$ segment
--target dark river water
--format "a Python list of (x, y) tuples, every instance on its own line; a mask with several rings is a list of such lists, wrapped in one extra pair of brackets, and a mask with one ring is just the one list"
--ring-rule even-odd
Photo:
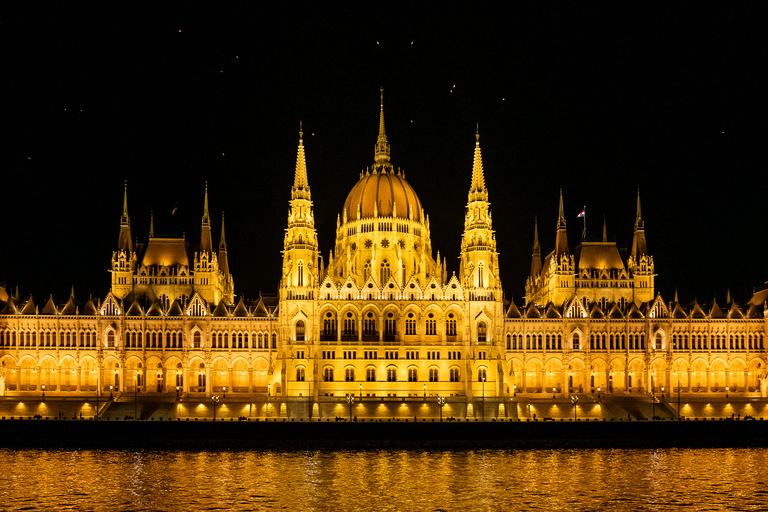
[(768, 508), (768, 449), (517, 450), (439, 451), (397, 450), (307, 451), (138, 451), (113, 450), (0, 450), (0, 510), (455, 510), (666, 510), (683, 507), (698, 510), (752, 510)]

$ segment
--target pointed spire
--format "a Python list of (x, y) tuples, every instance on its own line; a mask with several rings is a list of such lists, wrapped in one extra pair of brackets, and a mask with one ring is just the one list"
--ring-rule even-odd
[(604, 214), (604, 220), (603, 231), (602, 242), (608, 242), (607, 233), (607, 231), (606, 218)]
[(74, 289), (74, 285), (72, 285), (71, 290), (70, 298), (73, 298), (73, 300), (75, 296)]
[(675, 291), (674, 302), (677, 303), (679, 303), (678, 292), (677, 288), (676, 286)]
[(154, 226), (153, 215), (153, 211), (150, 212), (151, 218), (150, 216), (150, 221), (149, 238), (154, 238)]
[(380, 90), (381, 95), (380, 108), (380, 113), (379, 132), (375, 149), (375, 162), (377, 166), (385, 166), (391, 169), (391, 164), (389, 164), (390, 156), (390, 146), (387, 140), (385, 132), (385, 128), (383, 106), (383, 86)]
[(132, 252), (132, 246), (133, 248), (130, 226), (130, 219), (128, 214), (127, 197), (127, 179), (125, 183), (123, 207), (121, 218), (119, 239), (118, 242), (118, 250), (121, 251)]
[(200, 252), (213, 252), (213, 248), (208, 203), (208, 185), (206, 180), (205, 184), (204, 209), (202, 220), (200, 247)]
[(559, 257), (565, 254), (569, 254), (569, 249), (567, 237), (566, 222), (564, 213), (564, 209), (562, 188), (560, 188), (559, 209), (559, 214), (557, 226), (557, 231), (555, 249), (555, 254)]
[(726, 304), (730, 304), (732, 301), (729, 287), (727, 290), (727, 293)]
[(227, 253), (227, 249), (225, 237), (225, 232), (224, 213), (222, 210), (222, 220), (221, 235), (219, 247), (219, 253), (218, 257), (219, 269), (225, 276), (229, 275), (228, 260)]
[(480, 200), (488, 201), (488, 194), (484, 180), (481, 151), (479, 143), (479, 123), (477, 127), (473, 166), (471, 187), (469, 193), (469, 202)]
[(641, 215), (640, 195), (639, 186), (638, 187), (636, 223), (635, 223), (631, 254), (636, 263), (640, 257), (647, 254), (647, 245), (644, 230), (644, 222)]
[(295, 172), (294, 184), (292, 190), (292, 199), (305, 199), (309, 200), (311, 198), (310, 189), (308, 183), (304, 148), (303, 143), (303, 124), (300, 120), (299, 142)]
[(539, 275), (541, 271), (542, 263), (541, 264), (540, 248), (538, 232), (537, 215), (535, 218), (534, 241), (532, 255), (531, 273), (531, 277), (535, 277)]

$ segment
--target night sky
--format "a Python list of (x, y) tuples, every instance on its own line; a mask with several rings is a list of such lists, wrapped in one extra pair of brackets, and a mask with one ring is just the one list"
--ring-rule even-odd
[(657, 289), (669, 301), (677, 288), (681, 301), (725, 301), (727, 289), (742, 303), (768, 279), (766, 193), (767, 13), (763, 3), (671, 8), (665, 3), (536, 3), (528, 7), (459, 11), (379, 2), (364, 10), (287, 4), (280, 13), (248, 3), (153, 2), (134, 7), (133, 2), (21, 2), (0, 12), (0, 97), (3, 131), (0, 155), (0, 282), (26, 296), (66, 298), (72, 285), (79, 298), (104, 297), (109, 288), (109, 263), (118, 238), (124, 180), (128, 180), (132, 234), (145, 243), (153, 210), (156, 234), (185, 234), (191, 242), (199, 242), (204, 185), (208, 181), (214, 238), (218, 242), (221, 210), (226, 211), (229, 257), (237, 295), (276, 294), (280, 275), (282, 243), (295, 164), (299, 120), (304, 123), (307, 166), (322, 253), (326, 260), (334, 238), (336, 217), (362, 169), (372, 164), (378, 127), (379, 87), (384, 87), (385, 118), (394, 166), (404, 169), (431, 220), (433, 249), (447, 257), (449, 272), (456, 271), (478, 122), (506, 297), (521, 302), (530, 264), (534, 216), (538, 216), (543, 253), (554, 248), (559, 186), (563, 187), (569, 239), (573, 246), (583, 230), (578, 214), (586, 204), (588, 231), (600, 237), (605, 214), (609, 237), (623, 247), (631, 246), (637, 185), (641, 191), (648, 246), (657, 266)]

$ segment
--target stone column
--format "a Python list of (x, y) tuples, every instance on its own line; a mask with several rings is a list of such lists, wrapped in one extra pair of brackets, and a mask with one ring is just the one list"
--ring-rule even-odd
[(42, 368), (38, 367), (37, 370), (37, 377), (36, 390), (41, 392), (42, 388), (41, 386), (42, 382)]
[(253, 395), (253, 369), (249, 367), (248, 372), (248, 391), (249, 395)]
[(709, 393), (711, 392), (711, 378), (712, 376), (709, 367), (706, 371), (706, 392)]
[(61, 386), (62, 385), (61, 382), (62, 381), (61, 377), (62, 373), (62, 369), (61, 368), (57, 368), (57, 391), (61, 392), (62, 391)]
[(687, 392), (690, 393), (692, 392), (692, 370), (689, 368), (687, 371)]
[(744, 373), (744, 389), (741, 391), (745, 392), (748, 392), (749, 388), (748, 374), (748, 370), (746, 368), (743, 373)]
[(82, 369), (78, 366), (76, 370), (77, 372), (77, 384), (76, 391), (79, 392), (81, 391), (81, 379)]
[(205, 389), (206, 397), (210, 397), (212, 388), (210, 367), (206, 365), (205, 370), (206, 380), (205, 385)]

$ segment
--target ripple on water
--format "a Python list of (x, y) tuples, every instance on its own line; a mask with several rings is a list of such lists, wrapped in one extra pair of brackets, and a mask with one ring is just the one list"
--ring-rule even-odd
[(472, 450), (440, 451), (398, 450), (290, 451), (245, 451), (15, 450), (1, 449), (0, 454), (8, 471), (0, 472), (0, 498), (6, 508), (18, 510), (57, 509), (68, 510), (93, 509), (170, 510), (182, 508), (205, 510), (289, 509), (294, 510), (510, 510), (517, 509), (542, 510), (663, 510), (675, 508), (754, 510), (768, 507), (768, 492), (761, 472), (768, 461), (768, 449), (568, 450)]

